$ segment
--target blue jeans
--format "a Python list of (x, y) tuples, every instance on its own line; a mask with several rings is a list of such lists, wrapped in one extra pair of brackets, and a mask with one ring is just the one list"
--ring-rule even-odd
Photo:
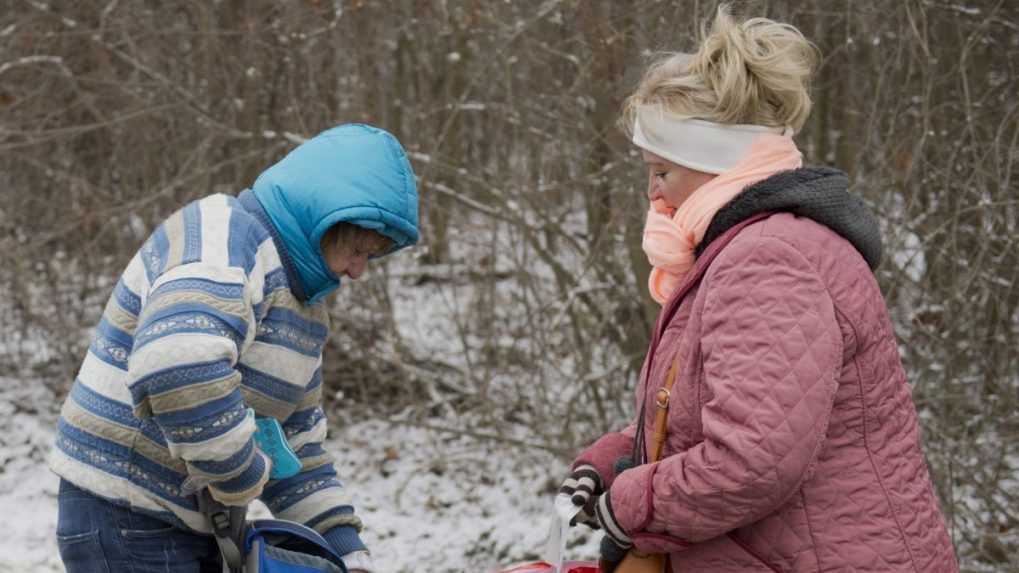
[(58, 514), (57, 539), (61, 558), (68, 573), (220, 573), (222, 569), (221, 558), (214, 537), (187, 531), (156, 518), (121, 507), (81, 489), (61, 479), (58, 497)]

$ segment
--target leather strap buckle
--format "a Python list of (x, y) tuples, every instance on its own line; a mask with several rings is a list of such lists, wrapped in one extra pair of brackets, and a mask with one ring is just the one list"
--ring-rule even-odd
[(655, 395), (655, 400), (656, 406), (660, 409), (667, 409), (669, 405), (671, 394), (669, 389), (664, 388), (660, 388)]

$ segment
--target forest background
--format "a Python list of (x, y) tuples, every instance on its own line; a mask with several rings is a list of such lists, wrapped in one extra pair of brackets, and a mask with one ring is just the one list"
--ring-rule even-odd
[[(543, 452), (565, 463), (581, 446), (632, 416), (631, 393), (658, 307), (646, 295), (648, 264), (640, 244), (645, 209), (641, 160), (618, 127), (620, 104), (656, 52), (694, 48), (698, 23), (713, 14), (717, 2), (636, 0), (285, 0), (82, 0), (76, 1), (0, 0), (0, 356), (2, 417), (30, 416), (51, 424), (89, 342), (90, 333), (120, 271), (154, 226), (181, 205), (214, 192), (236, 194), (297, 143), (338, 122), (369, 122), (393, 132), (405, 144), (419, 178), (424, 234), (420, 247), (384, 261), (364, 280), (346, 284), (333, 306), (334, 329), (324, 367), (330, 410), (338, 430), (369, 417), (384, 421), (387, 433), (423, 428), (501, 452)], [(813, 89), (815, 109), (797, 140), (809, 164), (840, 167), (883, 224), (886, 257), (876, 273), (891, 312), (921, 419), (927, 455), (960, 561), (971, 571), (1019, 571), (1019, 97), (1019, 3), (1005, 0), (772, 0), (735, 2), (736, 12), (792, 22), (817, 44), (824, 56)], [(0, 432), (0, 475), (12, 473), (17, 457), (41, 466), (46, 446), (17, 432)]]

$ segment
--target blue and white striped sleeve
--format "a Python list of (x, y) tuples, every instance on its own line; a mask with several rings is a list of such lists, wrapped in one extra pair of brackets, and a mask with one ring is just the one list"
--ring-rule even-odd
[(128, 366), (128, 376), (136, 417), (151, 417), (161, 428), (171, 453), (185, 462), (189, 476), (208, 482), (212, 496), (229, 505), (243, 505), (260, 494), (269, 476), (269, 461), (254, 445), (255, 424), (244, 403), (237, 364), (240, 351), (255, 329), (250, 283), (251, 257), (242, 255), (258, 248), (232, 219), (223, 195), (192, 203), (172, 216), (156, 231), (140, 252), (150, 288), (143, 300)]
[(297, 409), (283, 424), (288, 441), (302, 462), (302, 471), (294, 477), (272, 482), (265, 489), (262, 499), (276, 517), (302, 523), (324, 535), (341, 555), (366, 550), (359, 536), (362, 524), (355, 511), (351, 498), (337, 476), (331, 455), (322, 447), (327, 431), (326, 419), (321, 406), (322, 384), (320, 368), (309, 384)]

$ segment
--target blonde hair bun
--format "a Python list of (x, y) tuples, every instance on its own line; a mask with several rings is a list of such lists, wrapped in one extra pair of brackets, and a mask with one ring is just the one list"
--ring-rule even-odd
[(669, 53), (650, 66), (637, 89), (624, 103), (624, 123), (630, 128), (640, 105), (660, 104), (676, 115), (730, 124), (753, 124), (777, 127), (788, 126), (799, 132), (811, 110), (809, 84), (818, 61), (818, 50), (796, 27), (764, 18), (753, 18), (737, 23), (726, 4), (718, 9), (709, 31), (702, 29), (699, 49), (693, 54)]

